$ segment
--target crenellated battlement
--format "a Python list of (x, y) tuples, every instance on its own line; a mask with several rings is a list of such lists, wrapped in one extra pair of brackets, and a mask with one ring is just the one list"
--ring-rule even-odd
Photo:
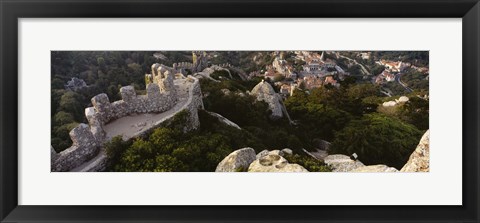
[(77, 164), (82, 163), (92, 158), (97, 154), (99, 149), (98, 144), (89, 128), (87, 124), (82, 123), (70, 131), (70, 136), (73, 142), (72, 146), (58, 154), (52, 149), (53, 162), (51, 163), (51, 167), (52, 171), (66, 171), (75, 168)]
[(178, 62), (180, 63), (175, 63), (173, 64), (173, 68), (177, 70), (180, 69), (187, 69), (192, 70), (194, 66), (194, 64), (189, 62)]
[[(188, 110), (190, 122), (185, 129), (187, 131), (198, 128), (199, 124), (197, 110), (199, 108), (203, 108), (203, 104), (199, 82), (196, 78), (189, 76), (186, 78), (182, 75), (175, 75), (175, 69), (158, 64), (152, 65), (151, 83), (146, 84), (146, 95), (137, 95), (133, 86), (125, 86), (120, 89), (121, 100), (117, 101), (111, 102), (105, 93), (94, 96), (91, 100), (93, 107), (89, 107), (85, 109), (85, 115), (89, 124), (81, 124), (70, 131), (70, 136), (73, 142), (71, 147), (57, 154), (52, 149), (52, 171), (69, 171), (82, 165), (93, 158), (101, 156), (105, 159), (102, 149), (103, 144), (113, 136), (106, 133), (105, 128), (110, 122), (134, 115), (143, 114), (158, 114), (161, 118), (151, 125), (146, 129), (142, 129), (142, 133), (150, 128), (157, 127), (163, 122), (171, 118), (177, 113), (184, 110)], [(94, 170), (102, 170), (102, 167), (95, 166)], [(96, 162), (96, 165), (102, 165), (106, 162)]]

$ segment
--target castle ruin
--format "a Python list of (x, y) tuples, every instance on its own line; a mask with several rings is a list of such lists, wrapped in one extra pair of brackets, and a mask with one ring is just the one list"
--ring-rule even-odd
[[(55, 172), (76, 171), (105, 171), (107, 158), (103, 146), (105, 142), (118, 135), (122, 135), (123, 141), (139, 136), (173, 118), (175, 114), (184, 111), (188, 112), (188, 121), (183, 131), (189, 131), (199, 127), (198, 108), (203, 108), (203, 104), (199, 80), (192, 76), (184, 77), (177, 69), (154, 63), (151, 68), (151, 74), (146, 74), (146, 95), (137, 95), (133, 86), (124, 86), (120, 90), (122, 100), (111, 102), (105, 93), (97, 95), (91, 99), (93, 107), (85, 108), (85, 114), (89, 124), (80, 124), (69, 132), (73, 145), (62, 152), (58, 153), (51, 147), (51, 171)], [(134, 122), (137, 124), (129, 126), (130, 122)]]
[(194, 73), (202, 71), (207, 67), (208, 67), (208, 58), (206, 52), (202, 51), (193, 51), (192, 54), (193, 66), (192, 73)]

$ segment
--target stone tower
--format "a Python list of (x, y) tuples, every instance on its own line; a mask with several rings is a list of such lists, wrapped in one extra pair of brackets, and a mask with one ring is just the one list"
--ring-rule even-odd
[(171, 72), (167, 70), (166, 72), (165, 70), (162, 74), (157, 80), (161, 92), (168, 92), (173, 91), (175, 90), (174, 85), (174, 74)]
[(320, 59), (321, 61), (325, 61), (325, 54), (324, 56), (325, 52), (326, 51), (322, 51), (322, 55), (321, 53)]
[(171, 69), (163, 65), (156, 63), (151, 66), (151, 74), (146, 74), (146, 84), (147, 88), (150, 83), (157, 84), (160, 91), (160, 92), (164, 93), (170, 97), (175, 98), (176, 96), (176, 89), (174, 85), (175, 74), (174, 70)]
[(200, 72), (208, 66), (208, 60), (206, 52), (202, 51), (192, 51), (192, 55), (193, 65), (192, 73)]

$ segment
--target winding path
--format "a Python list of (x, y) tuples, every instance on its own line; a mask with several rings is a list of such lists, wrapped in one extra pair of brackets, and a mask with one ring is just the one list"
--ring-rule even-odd
[(412, 89), (405, 84), (405, 83), (401, 81), (401, 76), (403, 75), (402, 73), (398, 73), (395, 77), (396, 81), (406, 89), (407, 91), (412, 92), (413, 92), (413, 89)]
[(363, 73), (370, 76), (371, 74), (365, 67), (363, 64), (359, 63), (354, 59), (352, 59), (350, 58), (339, 54), (339, 57), (347, 59), (354, 62), (355, 64), (360, 66), (361, 68)]

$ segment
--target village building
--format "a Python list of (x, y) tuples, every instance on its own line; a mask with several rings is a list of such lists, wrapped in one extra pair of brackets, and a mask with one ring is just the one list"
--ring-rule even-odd
[(323, 84), (323, 79), (317, 76), (305, 76), (301, 82), (302, 83), (303, 83), (306, 89), (310, 89), (317, 88), (321, 87)]
[(331, 85), (337, 87), (341, 86), (340, 85), (334, 78), (333, 76), (326, 76), (325, 78), (324, 85), (330, 84)]
[(360, 52), (360, 57), (365, 60), (369, 60), (371, 56), (371, 52), (362, 52), (361, 54)]
[(415, 70), (424, 74), (429, 74), (429, 68), (427, 67), (419, 67), (412, 65), (411, 68), (415, 69)]
[(266, 70), (264, 74), (265, 79), (267, 79), (274, 80), (276, 72), (274, 68), (271, 66), (267, 66)]
[(410, 67), (412, 65), (409, 63), (405, 63), (401, 61), (399, 61), (393, 62), (395, 61), (379, 60), (381, 61), (377, 61), (377, 63), (384, 66), (385, 68), (386, 69), (391, 72), (401, 72), (405, 70), (405, 69)]
[(375, 78), (375, 83), (377, 84), (381, 84), (385, 82), (390, 82), (395, 81), (395, 75), (391, 73), (386, 70), (385, 70)]

